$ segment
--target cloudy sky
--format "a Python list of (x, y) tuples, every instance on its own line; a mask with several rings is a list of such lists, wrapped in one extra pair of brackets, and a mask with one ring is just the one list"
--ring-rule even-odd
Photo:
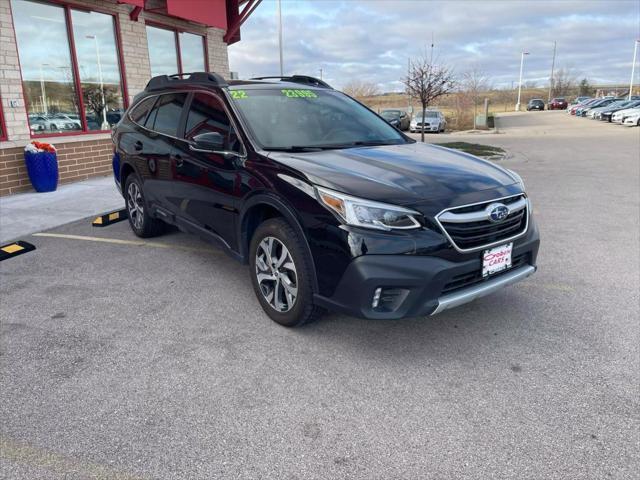
[[(528, 0), (429, 0), (386, 1), (382, 0), (282, 0), (285, 74), (306, 74), (318, 76), (322, 67), (324, 80), (339, 88), (352, 79), (362, 79), (378, 84), (383, 91), (402, 90), (400, 79), (406, 72), (408, 58), (430, 50), (432, 35), (434, 39), (434, 56), (460, 73), (475, 67), (485, 72), (496, 86), (509, 86), (518, 80), (520, 51), (531, 52), (525, 59), (524, 81), (536, 80), (540, 85), (548, 81), (554, 40), (557, 44), (556, 67), (569, 69), (577, 78), (587, 77), (593, 83), (629, 83), (634, 41), (640, 37), (640, 0)], [(277, 32), (277, 4), (275, 0), (264, 0), (242, 27), (242, 40), (229, 48), (230, 67), (242, 77), (279, 74)], [(636, 68), (637, 82), (640, 68)]]

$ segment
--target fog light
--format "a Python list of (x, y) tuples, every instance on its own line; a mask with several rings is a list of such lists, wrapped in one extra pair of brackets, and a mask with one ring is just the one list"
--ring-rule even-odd
[(380, 287), (375, 290), (372, 303), (372, 308), (377, 308), (379, 303), (382, 290)]
[(390, 287), (378, 287), (374, 292), (372, 303), (372, 308), (379, 312), (392, 312), (398, 309), (410, 293), (410, 290), (402, 288)]

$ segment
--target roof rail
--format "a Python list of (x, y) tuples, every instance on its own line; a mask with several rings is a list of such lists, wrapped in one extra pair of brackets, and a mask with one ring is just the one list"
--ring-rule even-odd
[(254, 77), (249, 80), (264, 80), (277, 79), (283, 81), (303, 84), (305, 85), (323, 88), (333, 89), (331, 86), (322, 80), (314, 77), (303, 75), (294, 75), (290, 76), (272, 76)]
[(146, 87), (146, 91), (151, 91), (189, 84), (196, 84), (208, 86), (224, 87), (228, 86), (226, 80), (221, 76), (219, 74), (206, 72), (193, 72), (191, 73), (186, 73), (170, 75), (162, 75), (151, 78)]

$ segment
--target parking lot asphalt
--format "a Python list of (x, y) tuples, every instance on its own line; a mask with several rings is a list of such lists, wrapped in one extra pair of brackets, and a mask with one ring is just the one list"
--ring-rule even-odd
[[(368, 321), (333, 314), (300, 329), (284, 329), (265, 317), (252, 290), (247, 269), (194, 237), (175, 232), (144, 243), (133, 235), (125, 221), (100, 229), (91, 227), (89, 218), (24, 239), (36, 245), (38, 250), (0, 263), (1, 374), (0, 395), (0, 476), (7, 479), (358, 478), (368, 479), (467, 478), (635, 478), (640, 469), (639, 332), (640, 130), (570, 118), (562, 112), (525, 112), (499, 117), (499, 134), (471, 135), (468, 140), (505, 147), (510, 156), (501, 163), (523, 175), (541, 231), (539, 271), (527, 281), (438, 316), (397, 321)], [(463, 140), (461, 135), (429, 135), (428, 141)]]

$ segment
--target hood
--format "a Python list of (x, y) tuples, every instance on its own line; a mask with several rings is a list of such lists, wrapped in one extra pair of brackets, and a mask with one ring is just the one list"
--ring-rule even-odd
[(355, 148), (298, 153), (273, 152), (268, 156), (274, 160), (296, 170), (306, 176), (311, 183), (362, 198), (401, 205), (410, 205), (444, 197), (452, 199), (462, 197), (472, 193), (499, 188), (517, 183), (514, 177), (504, 169), (489, 162), (461, 152), (442, 147), (417, 142), (410, 144)]

